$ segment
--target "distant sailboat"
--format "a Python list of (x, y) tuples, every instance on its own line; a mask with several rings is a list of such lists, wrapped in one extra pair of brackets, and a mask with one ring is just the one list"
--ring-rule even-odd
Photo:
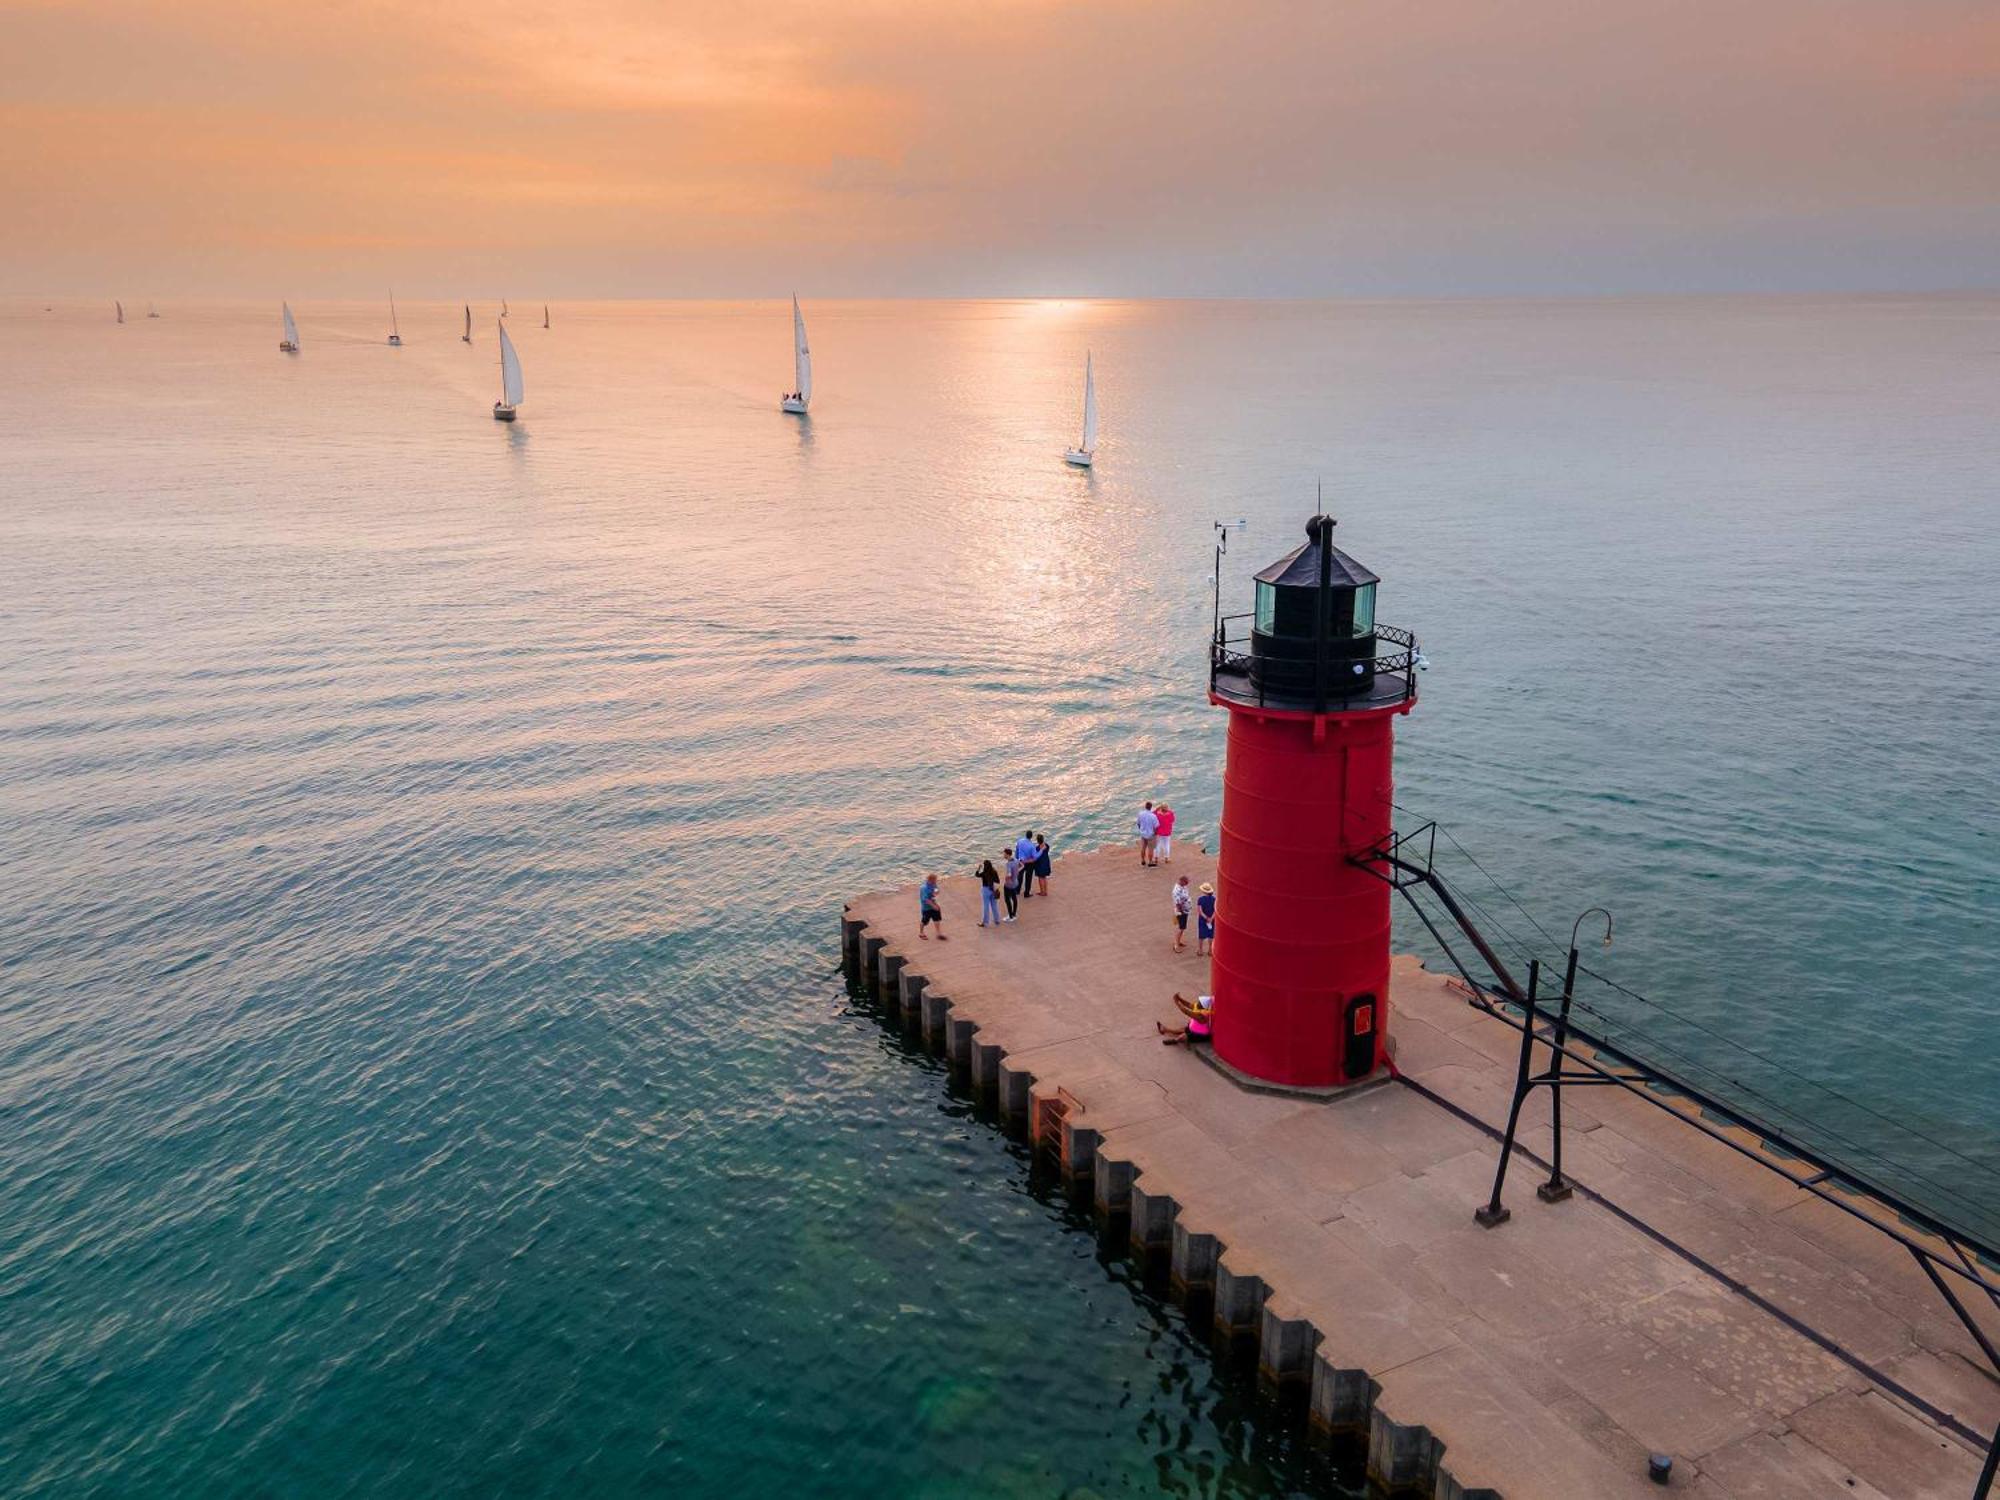
[(1065, 451), (1065, 461), (1073, 466), (1088, 468), (1093, 465), (1098, 423), (1097, 407), (1094, 389), (1094, 376), (1091, 356), (1087, 351), (1083, 427), (1080, 445)]
[(805, 327), (796, 295), (792, 298), (795, 346), (795, 375), (793, 390), (781, 399), (781, 410), (794, 414), (806, 414), (812, 395), (812, 378), (810, 354)]
[(392, 347), (401, 347), (402, 343), (393, 295), (392, 292), (389, 297), (392, 323), (392, 331), (387, 340), (388, 345)]
[(502, 381), (502, 399), (493, 406), (493, 416), (497, 421), (513, 422), (516, 417), (516, 410), (523, 398), (522, 370), (516, 352), (504, 324), (498, 324)]
[(543, 328), (546, 330), (550, 328), (550, 319), (548, 305), (545, 303), (544, 312), (544, 319)]
[(287, 301), (283, 306), (283, 320), (284, 336), (279, 346), (280, 352), (297, 353), (300, 347), (297, 327), (291, 310)]
[(506, 300), (503, 297), (502, 308), (500, 316), (504, 318), (510, 314)]
[(472, 343), (470, 307), (468, 303), (464, 310), (464, 330), (462, 334), (462, 341), (468, 344)]
[(156, 319), (160, 317), (153, 304), (149, 299), (147, 317), (150, 319)]
[(122, 301), (115, 301), (114, 304), (116, 312), (116, 322), (122, 325), (125, 321), (122, 305)]

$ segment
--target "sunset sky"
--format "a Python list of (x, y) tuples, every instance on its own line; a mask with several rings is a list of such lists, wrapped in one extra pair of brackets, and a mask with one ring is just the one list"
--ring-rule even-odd
[(528, 287), (550, 297), (783, 294), (1430, 295), (1702, 290), (1959, 288), (2000, 285), (2000, 4), (1993, 0), (1271, 0), (1063, 5), (1030, 0), (794, 0), (769, 4), (540, 0), (171, 0), (0, 1), (1, 292), (292, 295), (456, 294)]

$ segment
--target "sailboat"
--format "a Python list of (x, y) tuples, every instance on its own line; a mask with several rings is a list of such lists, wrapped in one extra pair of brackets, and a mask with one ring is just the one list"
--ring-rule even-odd
[(116, 312), (116, 322), (122, 325), (125, 321), (122, 305), (122, 301), (115, 301), (114, 304)]
[(150, 319), (156, 319), (160, 317), (153, 303), (149, 299), (147, 317)]
[(1098, 427), (1097, 407), (1094, 389), (1094, 376), (1091, 356), (1087, 350), (1083, 426), (1080, 444), (1076, 447), (1066, 450), (1064, 457), (1068, 464), (1084, 468), (1092, 468)]
[(279, 345), (280, 352), (297, 353), (300, 347), (297, 327), (291, 310), (287, 301), (283, 306), (283, 320), (284, 336)]
[(402, 343), (393, 295), (392, 292), (389, 297), (392, 323), (392, 331), (387, 340), (388, 345), (392, 347), (401, 347)]
[(550, 328), (550, 319), (548, 305), (545, 303), (543, 328), (546, 330)]
[(794, 414), (806, 414), (812, 395), (812, 378), (810, 354), (804, 323), (796, 295), (792, 298), (795, 347), (795, 375), (793, 390), (781, 399), (781, 410)]
[(504, 319), (509, 315), (509, 311), (506, 299), (503, 298), (501, 314), (499, 315)]
[(462, 334), (462, 341), (468, 344), (472, 343), (470, 307), (468, 303), (464, 310), (464, 330)]
[(502, 379), (502, 399), (494, 404), (493, 413), (495, 420), (509, 422), (515, 421), (517, 408), (523, 398), (522, 372), (519, 360), (504, 323), (499, 323), (500, 360)]

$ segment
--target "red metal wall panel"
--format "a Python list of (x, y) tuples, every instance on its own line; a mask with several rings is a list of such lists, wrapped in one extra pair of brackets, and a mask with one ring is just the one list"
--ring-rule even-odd
[(1276, 1083), (1314, 1087), (1349, 1082), (1343, 1068), (1345, 1001), (1355, 994), (1376, 996), (1376, 1046), (1368, 1071), (1379, 1065), (1386, 1029), (1392, 890), (1380, 878), (1348, 862), (1388, 836), (1392, 825), (1393, 722), (1408, 701), (1381, 708), (1328, 715), (1285, 714), (1225, 703), (1230, 712), (1220, 846), (1212, 985), (1216, 1000), (1214, 1043), (1218, 1056), (1249, 1075)]

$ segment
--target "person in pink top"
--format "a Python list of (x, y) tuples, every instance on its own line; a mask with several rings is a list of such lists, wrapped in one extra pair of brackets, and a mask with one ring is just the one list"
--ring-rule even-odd
[(1155, 810), (1158, 823), (1156, 852), (1160, 862), (1171, 863), (1171, 843), (1175, 822), (1175, 813), (1166, 803), (1160, 803)]
[(1164, 1045), (1186, 1045), (1211, 1043), (1212, 1035), (1214, 999), (1209, 995), (1201, 995), (1191, 1002), (1178, 992), (1173, 997), (1176, 1007), (1188, 1018), (1185, 1026), (1171, 1029), (1162, 1023), (1155, 1023)]

